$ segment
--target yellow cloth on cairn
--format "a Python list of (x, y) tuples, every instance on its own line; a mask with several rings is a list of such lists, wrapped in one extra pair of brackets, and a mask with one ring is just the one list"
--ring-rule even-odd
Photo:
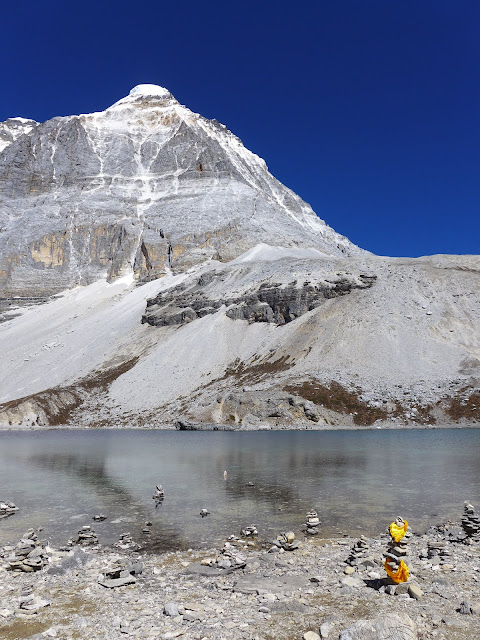
[(407, 531), (408, 526), (408, 522), (404, 520), (404, 523), (402, 527), (397, 526), (394, 521), (392, 522), (389, 529), (390, 533), (390, 534), (397, 544), (404, 537)]
[(406, 582), (409, 577), (409, 570), (407, 565), (401, 559), (398, 570), (395, 572), (391, 569), (388, 562), (386, 559), (384, 567), (388, 575), (394, 582), (399, 583)]
[[(406, 582), (409, 577), (409, 569), (405, 562), (401, 559), (398, 570), (394, 572), (389, 565), (388, 559), (386, 559), (384, 567), (388, 576), (396, 583)], [(391, 524), (389, 530), (391, 536), (397, 544), (404, 537), (407, 531), (408, 525), (408, 521), (403, 521), (403, 526), (397, 526), (394, 521)]]

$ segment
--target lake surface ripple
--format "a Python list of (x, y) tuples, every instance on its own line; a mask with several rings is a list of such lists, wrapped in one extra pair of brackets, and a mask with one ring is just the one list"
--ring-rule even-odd
[[(397, 514), (407, 518), (416, 532), (441, 521), (460, 519), (464, 500), (480, 503), (480, 429), (444, 429), (438, 430), (298, 431), (257, 432), (195, 432), (118, 430), (11, 432), (0, 433), (0, 499), (14, 501), (20, 509), (14, 516), (0, 521), (0, 545), (15, 542), (28, 527), (43, 527), (42, 537), (57, 545), (65, 544), (85, 524), (92, 524), (103, 544), (114, 543), (122, 532), (130, 531), (135, 540), (153, 550), (211, 547), (248, 524), (256, 524), (263, 539), (290, 528), (299, 533), (307, 511), (314, 507), (320, 515), (322, 538), (344, 532), (353, 535), (379, 535)], [(156, 484), (162, 484), (167, 496), (157, 509), (151, 497)], [(109, 519), (100, 523), (91, 522), (93, 514), (104, 513)], [(147, 520), (153, 523), (151, 536), (141, 533)], [(201, 519), (200, 508), (207, 508), (212, 514)]]

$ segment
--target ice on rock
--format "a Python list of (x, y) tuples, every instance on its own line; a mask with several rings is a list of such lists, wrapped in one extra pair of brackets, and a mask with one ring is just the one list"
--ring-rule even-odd
[(139, 84), (134, 87), (130, 92), (129, 96), (139, 97), (137, 96), (154, 97), (166, 97), (171, 95), (169, 91), (165, 88), (158, 85), (152, 84)]

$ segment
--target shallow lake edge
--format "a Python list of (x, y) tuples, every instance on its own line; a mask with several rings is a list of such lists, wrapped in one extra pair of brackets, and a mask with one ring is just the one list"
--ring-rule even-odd
[(94, 426), (56, 425), (44, 425), (19, 427), (18, 425), (12, 427), (0, 425), (0, 432), (32, 432), (66, 430), (85, 431), (181, 431), (199, 432), (203, 431), (210, 432), (214, 431), (229, 432), (245, 432), (312, 431), (346, 431), (407, 430), (425, 430), (429, 431), (451, 429), (480, 429), (480, 424), (476, 422), (449, 423), (430, 425), (420, 425), (415, 423), (397, 424), (387, 422), (368, 426), (354, 425), (324, 425), (312, 427), (311, 426), (285, 427), (279, 425), (251, 428), (237, 427), (221, 424), (206, 424), (200, 423), (184, 429), (172, 425), (154, 426), (149, 425), (135, 426), (106, 426), (98, 427)]

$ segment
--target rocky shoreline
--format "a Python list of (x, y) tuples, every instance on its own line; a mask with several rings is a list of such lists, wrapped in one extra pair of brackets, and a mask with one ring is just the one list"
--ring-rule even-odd
[(72, 425), (74, 424), (9, 426), (0, 423), (0, 431), (53, 431), (57, 430), (82, 431), (101, 429), (111, 431), (119, 430), (123, 431), (132, 429), (137, 431), (146, 430), (170, 431), (174, 430), (185, 431), (227, 431), (231, 432), (262, 431), (338, 431), (411, 430), (474, 429), (480, 429), (479, 422), (460, 422), (437, 424), (427, 424), (409, 423), (401, 424), (385, 421), (366, 426), (343, 424), (307, 424), (301, 423), (296, 426), (291, 424), (285, 425), (280, 424), (249, 427), (232, 424), (200, 423), (174, 421), (160, 425), (144, 423), (140, 425), (136, 424), (131, 426), (103, 425), (99, 427), (95, 424), (88, 425), (84, 424)]
[[(179, 551), (159, 555), (146, 553), (126, 534), (115, 547), (101, 547), (91, 525), (80, 528), (79, 537), (66, 546), (55, 550), (41, 540), (41, 531), (28, 531), (19, 544), (4, 547), (0, 554), (0, 636), (3, 640), (55, 638), (59, 640), (118, 640), (122, 638), (208, 640), (317, 640), (321, 638), (348, 640), (466, 640), (475, 637), (480, 615), (480, 546), (477, 534), (467, 538), (460, 524), (446, 523), (433, 526), (424, 534), (410, 536), (408, 548), (409, 581), (398, 585), (386, 577), (383, 563), (389, 536), (386, 531), (375, 538), (321, 539), (321, 524), (317, 537), (298, 532), (282, 536), (276, 541), (264, 541), (259, 537), (231, 535), (220, 549)], [(464, 521), (466, 528), (479, 524), (466, 506)]]

